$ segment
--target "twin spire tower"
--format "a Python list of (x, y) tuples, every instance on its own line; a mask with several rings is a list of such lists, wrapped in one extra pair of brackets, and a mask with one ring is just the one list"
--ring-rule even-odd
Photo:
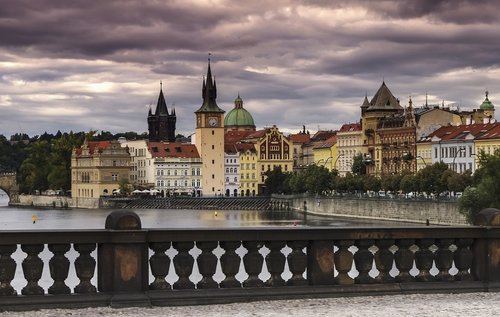
[(199, 109), (195, 111), (196, 120), (195, 139), (195, 143), (202, 162), (202, 182), (203, 193), (210, 196), (223, 195), (225, 182), (224, 175), (224, 111), (216, 103), (217, 91), (215, 79), (212, 79), (211, 67), (209, 58), (208, 62), (207, 77), (203, 80), (202, 93), (203, 103)]

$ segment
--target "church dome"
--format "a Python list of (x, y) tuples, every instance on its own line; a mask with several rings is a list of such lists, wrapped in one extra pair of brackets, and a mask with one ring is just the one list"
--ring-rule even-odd
[(480, 109), (485, 110), (492, 110), (494, 109), (494, 105), (492, 103), (488, 98), (488, 92), (486, 92), (486, 97), (482, 104), (480, 105)]
[(230, 111), (226, 115), (224, 121), (224, 126), (227, 128), (233, 128), (244, 127), (255, 128), (254, 120), (251, 114), (247, 110), (243, 108), (243, 102), (239, 94), (235, 101), (235, 107)]

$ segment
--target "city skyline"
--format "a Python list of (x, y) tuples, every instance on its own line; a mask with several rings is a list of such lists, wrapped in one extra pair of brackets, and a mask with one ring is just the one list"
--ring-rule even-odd
[(177, 116), (177, 133), (188, 135), (194, 132), (195, 119), (194, 112), (202, 103), (201, 89), (209, 52), (218, 90), (217, 102), (226, 113), (233, 108), (235, 98), (241, 94), (245, 107), (252, 115), (258, 128), (275, 125), (285, 132), (299, 132), (304, 124), (310, 131), (337, 129), (344, 123), (357, 122), (360, 117), (360, 107), (366, 94), (370, 99), (384, 81), (404, 107), (411, 95), (415, 107), (424, 104), (427, 96), (429, 104), (455, 104), (464, 110), (479, 106), (484, 99), (486, 89), (493, 104), (500, 104), (500, 70), (498, 57), (500, 5), (493, 1), (333, 1), (333, 5), (327, 1), (255, 1), (245, 4), (235, 1), (111, 1), (33, 2), (25, 0), (2, 4), (0, 16), (0, 134), (7, 136), (22, 132), (31, 136), (58, 132), (102, 130), (114, 132), (147, 132), (147, 114), (150, 106), (155, 107), (161, 83), (169, 111), (174, 105)]

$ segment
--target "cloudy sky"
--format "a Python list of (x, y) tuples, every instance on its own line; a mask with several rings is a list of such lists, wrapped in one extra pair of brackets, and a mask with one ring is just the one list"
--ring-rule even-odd
[(45, 133), (98, 130), (117, 132), (133, 131), (141, 133), (147, 131), (147, 113), (150, 105), (156, 105), (161, 80), (168, 107), (177, 109), (177, 133), (189, 134), (194, 131), (194, 113), (201, 105), (201, 88), (207, 65), (207, 55), (211, 53), (212, 70), (217, 82), (219, 106), (228, 112), (239, 92), (246, 108), (253, 114), (258, 129), (275, 124), (283, 131), (296, 132), (304, 125), (310, 130), (339, 128), (341, 124), (359, 120), (359, 108), (366, 93), (370, 99), (384, 80), (403, 106), (411, 95), (415, 105), (423, 105), (427, 92), (429, 103), (452, 104), (468, 110), (483, 102), (485, 89), (494, 104), (500, 105), (500, 6), (497, 1), (465, 0), (414, 0), (344, 1), (312, 0), (308, 1), (276, 0), (229, 1), (223, 0), (92, 1), (88, 0), (2, 0), (0, 9), (0, 133), (8, 137), (21, 131), (32, 136)]

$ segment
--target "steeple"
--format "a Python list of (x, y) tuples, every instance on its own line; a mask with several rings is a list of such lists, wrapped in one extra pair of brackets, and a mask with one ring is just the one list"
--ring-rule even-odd
[(217, 91), (215, 79), (212, 79), (212, 74), (210, 60), (210, 55), (209, 53), (207, 73), (206, 80), (204, 77), (202, 91), (203, 102), (202, 106), (194, 113), (201, 112), (216, 112), (223, 113), (224, 111), (220, 109), (216, 102), (217, 95)]
[(155, 115), (168, 115), (168, 111), (165, 99), (163, 94), (162, 87), (162, 83), (160, 80), (160, 93), (158, 99), (156, 108), (155, 113)]
[(160, 91), (155, 111), (153, 114), (152, 110), (150, 105), (147, 119), (148, 123), (149, 139), (151, 141), (165, 141), (174, 142), (175, 140), (176, 117), (175, 113), (175, 109), (169, 114), (166, 103), (164, 95), (162, 89), (162, 83), (160, 80)]

